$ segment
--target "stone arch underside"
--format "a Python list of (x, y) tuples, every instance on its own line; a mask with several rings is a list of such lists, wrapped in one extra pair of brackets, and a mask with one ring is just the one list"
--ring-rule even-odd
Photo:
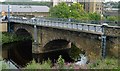
[[(20, 30), (23, 30), (29, 33), (32, 38), (34, 38), (34, 30), (32, 26), (30, 26), (23, 24), (15, 24), (14, 27), (14, 31), (15, 33)], [(23, 34), (24, 34), (24, 33), (23, 32)]]
[(52, 28), (42, 28), (42, 42), (41, 42), (42, 44), (42, 48), (44, 48), (44, 46), (48, 43), (53, 40), (62, 39), (63, 39), (72, 43), (78, 47), (79, 48), (85, 50), (86, 54), (87, 55), (91, 58), (89, 59), (96, 59), (97, 56), (97, 58), (101, 56), (101, 41), (98, 39), (99, 35), (90, 34), (82, 32), (78, 32), (65, 30), (58, 29)]
[[(17, 63), (23, 66), (27, 65), (25, 64), (32, 60), (32, 40), (30, 39), (26, 39), (28, 40), (25, 40), (21, 42), (22, 41), (18, 42), (17, 42), (16, 46), (13, 46), (16, 48), (11, 49), (11, 58)], [(27, 36), (31, 38), (33, 38), (33, 27), (29, 25), (21, 24), (14, 24), (14, 31), (16, 35), (21, 36), (26, 38)], [(22, 63), (21, 61), (22, 59)]]

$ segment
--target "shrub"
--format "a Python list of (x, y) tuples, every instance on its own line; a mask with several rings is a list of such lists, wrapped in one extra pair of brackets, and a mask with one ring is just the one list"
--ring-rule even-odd
[(58, 66), (59, 68), (63, 68), (64, 66), (64, 60), (61, 55), (60, 55), (57, 61)]
[(51, 65), (52, 65), (50, 60), (44, 61), (43, 60), (42, 64), (38, 63), (37, 64), (35, 60), (32, 60), (30, 63), (29, 62), (25, 68), (26, 69), (51, 69)]

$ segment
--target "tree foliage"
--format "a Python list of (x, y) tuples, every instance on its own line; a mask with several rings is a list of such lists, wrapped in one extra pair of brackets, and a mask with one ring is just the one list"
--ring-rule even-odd
[(69, 6), (65, 3), (63, 2), (51, 8), (50, 9), (50, 13), (51, 17), (58, 18), (71, 18), (78, 19), (85, 15), (85, 12), (83, 8), (83, 7), (84, 6), (79, 3), (74, 3), (70, 5), (72, 6)]
[(120, 9), (120, 2), (119, 0), (118, 5), (119, 11)]
[(62, 2), (62, 3), (59, 4), (55, 6), (50, 9), (50, 13), (51, 17), (58, 18), (69, 18), (70, 13), (68, 12), (70, 12), (69, 7), (67, 4)]
[(86, 14), (83, 8), (83, 7), (84, 6), (79, 3), (73, 3), (70, 7), (70, 18), (73, 18), (78, 19), (85, 16)]
[(63, 2), (51, 8), (50, 9), (50, 16), (54, 18), (69, 18), (81, 20), (100, 20), (101, 18), (102, 17), (98, 14), (96, 13), (87, 13), (85, 12), (82, 4), (78, 3), (72, 3), (69, 7), (67, 4)]
[(114, 16), (108, 16), (107, 19), (109, 21), (118, 21), (118, 17)]
[(89, 19), (92, 20), (97, 20), (97, 21), (101, 19), (101, 18), (100, 14), (94, 13), (90, 13), (89, 15)]

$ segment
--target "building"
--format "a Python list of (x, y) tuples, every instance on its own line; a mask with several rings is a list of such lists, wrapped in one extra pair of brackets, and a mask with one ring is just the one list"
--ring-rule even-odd
[[(12, 15), (16, 15), (29, 16), (27, 15), (34, 16), (45, 17), (49, 15), (49, 7), (45, 6), (41, 6), (29, 5), (9, 5), (10, 13)], [(3, 8), (1, 9), (0, 10), (0, 12), (3, 14), (4, 11), (7, 15), (8, 9), (8, 5), (0, 5), (0, 8)]]
[(84, 8), (86, 12), (93, 13), (95, 12), (99, 14), (102, 14), (103, 8), (102, 2), (83, 2), (84, 4)]
[(99, 14), (102, 14), (103, 8), (103, 4), (101, 0), (97, 1), (99, 0), (52, 0), (53, 4), (53, 6), (54, 6), (60, 3), (60, 2), (73, 3), (77, 2), (83, 4), (84, 5), (84, 9), (86, 12), (93, 13), (95, 12)]
[(106, 15), (106, 17), (109, 16), (119, 16), (118, 11), (120, 10), (117, 8), (105, 8), (103, 13), (105, 17)]

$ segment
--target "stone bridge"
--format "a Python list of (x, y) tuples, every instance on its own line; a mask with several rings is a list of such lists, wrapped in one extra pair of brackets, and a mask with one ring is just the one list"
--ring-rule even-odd
[[(29, 24), (28, 21), (26, 21), (20, 22), (20, 20), (16, 21), (15, 20), (11, 20), (10, 23), (12, 27), (12, 30), (16, 33), (20, 35), (24, 35), (29, 33), (33, 39), (34, 40), (32, 44), (32, 53), (35, 54), (43, 53), (48, 52), (59, 50), (70, 48), (71, 48), (71, 44), (73, 44), (80, 49), (86, 52), (86, 54), (91, 60), (94, 59), (101, 58), (101, 54), (104, 53), (111, 56), (115, 56), (118, 57), (118, 51), (120, 47), (120, 27), (116, 26), (110, 26), (106, 25), (102, 26), (103, 25), (99, 26), (104, 28), (103, 29), (99, 28), (96, 28), (96, 26), (92, 25), (94, 27), (94, 31), (88, 31), (91, 29), (89, 24), (88, 26), (87, 24), (88, 29), (87, 30), (83, 29), (87, 26), (81, 25), (84, 26), (81, 31), (79, 27), (80, 26), (74, 27), (77, 28), (78, 29), (70, 28), (64, 28), (58, 27), (60, 22), (56, 26), (52, 25), (51, 24), (55, 24), (56, 22), (52, 23), (54, 22), (45, 21), (41, 23), (41, 25), (34, 24), (37, 22), (32, 22), (32, 24)], [(106, 36), (106, 39), (104, 40), (102, 39), (102, 35)], [(63, 22), (64, 26), (62, 27), (66, 27), (64, 23)], [(48, 23), (50, 23), (49, 24), (45, 24)], [(74, 25), (72, 26), (73, 28), (74, 26)], [(106, 46), (105, 47), (105, 48), (102, 47)]]

